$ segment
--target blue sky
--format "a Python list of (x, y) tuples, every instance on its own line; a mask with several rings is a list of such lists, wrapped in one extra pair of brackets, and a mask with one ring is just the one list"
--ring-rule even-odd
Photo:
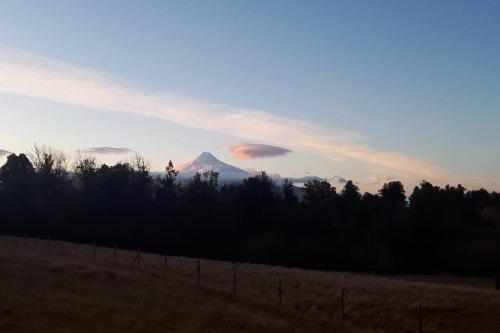
[[(355, 180), (365, 190), (378, 189), (384, 180), (397, 178), (412, 186), (425, 178), (439, 184), (460, 182), (471, 188), (482, 186), (500, 191), (500, 3), (496, 1), (317, 1), (313, 2), (285, 1), (0, 1), (0, 77), (0, 149), (18, 152), (26, 151), (33, 142), (48, 144), (68, 152), (96, 146), (129, 147), (140, 152), (151, 161), (153, 169), (160, 170), (169, 158), (180, 164), (203, 151), (210, 151), (222, 159), (243, 168), (263, 169), (286, 176), (314, 174), (328, 178), (339, 176)], [(50, 92), (30, 86), (57, 76), (62, 83), (81, 90), (79, 72), (88, 83), (98, 76), (99, 88), (111, 95), (119, 88), (121, 92), (113, 101), (87, 102), (55, 85)], [(239, 159), (230, 153), (228, 146), (240, 142), (269, 144), (290, 149), (292, 153), (273, 158)], [(127, 157), (105, 155), (100, 159), (109, 162)], [(234, 114), (246, 115), (231, 129)], [(135, 96), (122, 105), (117, 102), (124, 95)], [(254, 112), (265, 112), (255, 121)], [(204, 115), (211, 119), (208, 125), (203, 122)], [(24, 79), (35, 71), (38, 77)], [(146, 115), (149, 106), (157, 111)]]

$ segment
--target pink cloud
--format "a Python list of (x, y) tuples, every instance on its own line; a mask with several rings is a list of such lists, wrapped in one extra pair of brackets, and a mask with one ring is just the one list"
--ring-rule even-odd
[(291, 152), (291, 150), (275, 146), (263, 144), (258, 144), (242, 143), (230, 146), (229, 151), (236, 157), (240, 159), (248, 159), (263, 158), (279, 156), (285, 155)]

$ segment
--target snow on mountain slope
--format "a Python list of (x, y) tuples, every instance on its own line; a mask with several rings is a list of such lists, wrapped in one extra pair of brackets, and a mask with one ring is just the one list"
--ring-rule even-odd
[(251, 175), (248, 172), (238, 168), (225, 163), (219, 160), (209, 152), (203, 152), (195, 159), (193, 161), (182, 164), (179, 169), (182, 176), (189, 176), (193, 175), (197, 172), (202, 173), (212, 170), (218, 172), (220, 178), (243, 179), (248, 177)]

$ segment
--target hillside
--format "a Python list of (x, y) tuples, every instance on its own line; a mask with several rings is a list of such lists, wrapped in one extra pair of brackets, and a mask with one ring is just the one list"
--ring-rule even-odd
[[(97, 247), (94, 259), (94, 247), (42, 240), (2, 237), (0, 241), (0, 332), (7, 332), (155, 332), (235, 332), (418, 332), (417, 304), (423, 305), (423, 332), (494, 332), (500, 325), (500, 292), (494, 290), (492, 280), (445, 277), (403, 277), (399, 278), (341, 272), (325, 272), (257, 265), (200, 260), (200, 285), (197, 286), (197, 260), (183, 257), (169, 257), (166, 277), (163, 255), (141, 254), (141, 265), (133, 265), (136, 252), (117, 250), (118, 263), (114, 263), (114, 249)], [(340, 319), (340, 289), (344, 287), (345, 320), (343, 324)], [(282, 281), (282, 307), (278, 309), (278, 280)], [(233, 271), (237, 268), (237, 296), (233, 295)]]

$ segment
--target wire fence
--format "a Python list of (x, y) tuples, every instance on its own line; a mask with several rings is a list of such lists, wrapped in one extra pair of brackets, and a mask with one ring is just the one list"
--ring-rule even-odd
[[(192, 282), (192, 287), (251, 303), (268, 310), (275, 311), (281, 315), (299, 313), (303, 316), (317, 316), (320, 312), (325, 320), (340, 325), (348, 321), (356, 322), (355, 318), (370, 313), (361, 307), (371, 303), (381, 302), (366, 289), (363, 300), (351, 294), (344, 284), (346, 278), (317, 278), (322, 272), (308, 272), (309, 277), (297, 278), (292, 274), (302, 270), (261, 265), (233, 263), (197, 258), (174, 256), (142, 252), (139, 245), (136, 251), (121, 249), (116, 242), (112, 247), (99, 246), (96, 242), (86, 244), (78, 241), (70, 242), (49, 238), (32, 238), (1, 235), (1, 243), (5, 246), (13, 245), (17, 250), (22, 246), (28, 249), (36, 249), (36, 253), (44, 252), (53, 255), (59, 255), (72, 260), (84, 259), (93, 260), (102, 264), (119, 265), (123, 267), (133, 267), (160, 280), (180, 279), (185, 283)], [(410, 331), (424, 332), (427, 312), (423, 307), (422, 303), (417, 299), (399, 310), (408, 312), (406, 316), (410, 318), (408, 326), (413, 326)], [(359, 290), (355, 293), (359, 295)]]

